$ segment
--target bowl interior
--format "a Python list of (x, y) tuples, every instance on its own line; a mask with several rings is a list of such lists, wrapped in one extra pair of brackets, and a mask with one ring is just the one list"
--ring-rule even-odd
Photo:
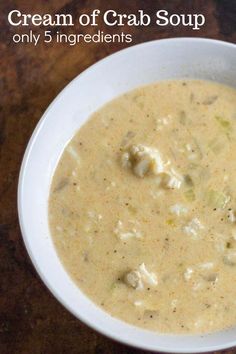
[(50, 183), (59, 158), (66, 144), (80, 127), (94, 111), (113, 98), (138, 86), (161, 80), (179, 78), (192, 78), (218, 81), (236, 87), (236, 46), (222, 42), (203, 39), (191, 39), (183, 38), (169, 40), (153, 41), (129, 48), (104, 59), (88, 69), (71, 82), (52, 103), (43, 116), (30, 141), (25, 154), (20, 174), (18, 194), (18, 207), (21, 227), (25, 243), (30, 256), (40, 276), (51, 291), (62, 304), (76, 316), (95, 329), (117, 340), (145, 349), (172, 352), (198, 352), (218, 349), (228, 347), (236, 344), (236, 327), (229, 330), (202, 336), (184, 336), (162, 335), (134, 327), (110, 316), (90, 301), (76, 286), (65, 271), (56, 253), (50, 236), (48, 224), (48, 202)]

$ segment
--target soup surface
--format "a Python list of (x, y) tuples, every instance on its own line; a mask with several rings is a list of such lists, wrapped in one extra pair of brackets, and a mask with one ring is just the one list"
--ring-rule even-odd
[(69, 274), (82, 290), (96, 303), (112, 315), (130, 323), (153, 330), (169, 333), (204, 333), (226, 328), (236, 324), (236, 167), (235, 159), (236, 147), (236, 91), (232, 88), (211, 82), (190, 80), (184, 81), (179, 80), (161, 82), (134, 90), (112, 101), (95, 113), (77, 133), (65, 149), (57, 167), (52, 183), (49, 204), (49, 219), (52, 236), (59, 256)]

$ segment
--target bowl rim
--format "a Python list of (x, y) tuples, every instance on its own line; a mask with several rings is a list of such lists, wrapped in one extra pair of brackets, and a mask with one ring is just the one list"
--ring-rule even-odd
[[(36, 125), (26, 147), (20, 168), (17, 191), (17, 203), (18, 217), (22, 238), (30, 259), (37, 273), (42, 281), (50, 292), (62, 306), (83, 323), (99, 333), (111, 339), (134, 348), (156, 352), (156, 351), (166, 353), (200, 353), (228, 349), (236, 345), (236, 339), (226, 344), (212, 346), (207, 346), (198, 348), (194, 351), (189, 351), (188, 348), (173, 348), (173, 351), (164, 347), (154, 347), (153, 345), (141, 344), (136, 344), (130, 339), (120, 338), (119, 334), (115, 335), (110, 333), (109, 328), (102, 328), (96, 321), (88, 320), (78, 313), (74, 311), (74, 309), (65, 303), (63, 299), (55, 290), (48, 281), (43, 272), (39, 269), (37, 260), (35, 258), (28, 241), (23, 214), (23, 181), (25, 176), (27, 164), (34, 143), (40, 130), (47, 118), (48, 113), (57, 102), (62, 97), (64, 93), (74, 82), (76, 80), (87, 74), (87, 72), (110, 60), (115, 56), (123, 55), (124, 52), (136, 50), (137, 47), (146, 47), (161, 42), (195, 42), (193, 43), (201, 42), (223, 46), (236, 49), (236, 44), (216, 39), (196, 37), (173, 37), (147, 41), (130, 46), (117, 51), (107, 56), (91, 65), (75, 77), (67, 84), (62, 89), (55, 97), (44, 112)], [(138, 327), (140, 329), (146, 331), (145, 329)], [(85, 294), (87, 298), (89, 297)]]

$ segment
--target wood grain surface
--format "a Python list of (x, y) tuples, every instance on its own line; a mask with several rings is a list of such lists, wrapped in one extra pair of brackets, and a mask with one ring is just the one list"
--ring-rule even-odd
[[(7, 23), (7, 13), (14, 8), (26, 13), (72, 13), (74, 19), (81, 13), (97, 8), (103, 11), (111, 8), (117, 11), (130, 13), (142, 9), (153, 16), (158, 9), (166, 9), (172, 13), (203, 13), (206, 17), (206, 23), (200, 31), (193, 31), (189, 28), (179, 27), (156, 27), (155, 23), (144, 29), (137, 27), (121, 29), (133, 35), (133, 44), (155, 39), (172, 37), (191, 36), (208, 37), (236, 43), (236, 0), (210, 0), (175, 0), (171, 1), (153, 0), (108, 1), (46, 0), (29, 1), (23, 0), (0, 0), (0, 144), (0, 340), (0, 354), (114, 354), (146, 353), (145, 352), (119, 344), (95, 332), (79, 321), (63, 308), (51, 295), (37, 275), (29, 259), (23, 244), (18, 222), (16, 201), (18, 174), (24, 151), (31, 135), (42, 114), (52, 100), (68, 82), (92, 64), (104, 57), (127, 46), (127, 44), (79, 44), (72, 46), (57, 43), (49, 44), (41, 43), (36, 47), (32, 44), (13, 44), (11, 38), (15, 29)], [(109, 28), (100, 22), (99, 29), (107, 33), (120, 32), (121, 28)], [(93, 33), (94, 28), (80, 28), (76, 23), (73, 31)], [(35, 32), (42, 33), (44, 28), (38, 27)], [(70, 33), (72, 29), (66, 28), (63, 32)], [(236, 353), (235, 348), (226, 353)]]

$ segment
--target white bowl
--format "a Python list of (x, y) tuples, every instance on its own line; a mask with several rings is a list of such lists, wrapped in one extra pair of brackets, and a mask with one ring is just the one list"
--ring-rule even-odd
[(78, 318), (96, 330), (107, 336), (124, 343), (140, 348), (155, 351), (182, 353), (203, 352), (226, 348), (236, 345), (236, 327), (228, 330), (206, 335), (165, 335), (145, 330), (132, 326), (112, 317), (94, 304), (73, 282), (63, 267), (58, 257), (51, 238), (48, 223), (48, 201), (50, 184), (56, 166), (65, 146), (75, 133), (94, 111), (115, 97), (138, 86), (160, 80), (179, 78), (192, 78), (212, 80), (231, 85), (236, 87), (236, 46), (228, 43), (206, 39), (181, 38), (155, 41), (149, 42), (128, 48), (110, 56), (92, 66), (72, 81), (58, 96), (47, 109), (36, 128), (27, 147), (21, 168), (18, 191), (18, 209), (21, 228), (25, 244), (32, 261), (41, 278), (57, 299), (72, 313)]

